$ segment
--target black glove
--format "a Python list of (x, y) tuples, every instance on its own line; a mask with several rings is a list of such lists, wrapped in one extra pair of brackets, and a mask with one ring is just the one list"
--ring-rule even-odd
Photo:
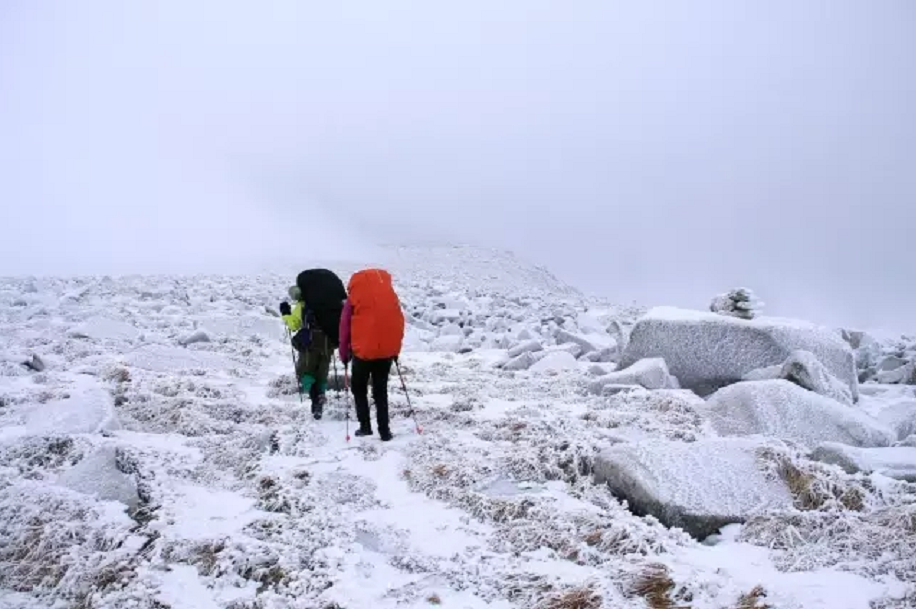
[(279, 309), (282, 316), (286, 316), (291, 314), (291, 308), (289, 303), (285, 301), (280, 303)]

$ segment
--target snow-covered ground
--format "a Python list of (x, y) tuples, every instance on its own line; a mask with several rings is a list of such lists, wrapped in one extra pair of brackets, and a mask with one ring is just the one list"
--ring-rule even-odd
[[(644, 311), (590, 301), (550, 277), (507, 256), (460, 248), (446, 251), (401, 250), (390, 262), (410, 322), (401, 366), (415, 415), (412, 419), (396, 374), (391, 381), (394, 442), (347, 436), (347, 396), (333, 392), (325, 420), (314, 422), (296, 397), (289, 344), (274, 310), (292, 276), (0, 279), (0, 607), (227, 609), (410, 607), (581, 609), (646, 607), (856, 609), (916, 606), (916, 486), (875, 473), (855, 473), (808, 459), (806, 450), (791, 442), (761, 445), (785, 491), (774, 504), (702, 541), (651, 516), (637, 516), (602, 483), (595, 483), (596, 459), (611, 447), (683, 445), (719, 441), (704, 400), (686, 389), (625, 386), (592, 391), (593, 381), (614, 372), (618, 342)], [(696, 492), (698, 480), (712, 480), (686, 503), (724, 502), (732, 488), (717, 485), (740, 474), (665, 462), (666, 479), (648, 481), (672, 497)], [(876, 419), (916, 395), (901, 386), (874, 386), (855, 407)], [(711, 455), (739, 454), (753, 438)], [(708, 468), (727, 469), (733, 463), (711, 458)]]

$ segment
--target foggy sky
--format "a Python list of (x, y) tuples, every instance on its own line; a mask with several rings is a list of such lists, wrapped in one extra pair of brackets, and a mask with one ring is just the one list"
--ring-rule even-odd
[(465, 242), (510, 249), (587, 291), (621, 301), (705, 307), (714, 294), (740, 285), (756, 289), (770, 313), (825, 322), (916, 331), (916, 4), (908, 0), (731, 2), (500, 1), (424, 2), (169, 2), (139, 3), (6, 0), (0, 14), (0, 274), (232, 270), (279, 258), (362, 257), (378, 242)]

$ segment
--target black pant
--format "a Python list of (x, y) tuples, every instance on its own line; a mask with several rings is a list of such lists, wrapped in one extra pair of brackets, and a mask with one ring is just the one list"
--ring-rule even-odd
[(362, 429), (371, 429), (370, 415), (368, 397), (369, 380), (371, 375), (372, 387), (372, 393), (376, 406), (377, 424), (380, 432), (389, 431), (388, 395), (387, 388), (388, 380), (392, 359), (362, 360), (354, 357), (352, 363), (351, 389), (354, 397), (357, 418)]

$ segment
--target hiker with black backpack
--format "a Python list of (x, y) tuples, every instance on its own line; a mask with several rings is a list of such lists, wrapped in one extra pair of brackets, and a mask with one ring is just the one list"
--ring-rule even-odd
[(350, 386), (354, 399), (359, 427), (354, 435), (367, 436), (373, 434), (368, 401), (370, 379), (375, 406), (379, 435), (382, 441), (389, 441), (393, 437), (390, 428), (388, 405), (388, 379), (392, 362), (396, 361), (400, 353), (404, 335), (405, 319), (389, 273), (380, 269), (368, 269), (354, 273), (347, 286), (348, 295), (342, 310), (339, 327), (339, 351), (341, 360), (347, 368), (352, 360), (352, 374)]
[(300, 393), (306, 393), (310, 397), (312, 414), (315, 419), (321, 419), (326, 398), (330, 365), (334, 350), (338, 347), (338, 337), (341, 313), (346, 294), (342, 281), (331, 271), (324, 269), (309, 269), (297, 275), (296, 285), (289, 288), (289, 296), (296, 304), (292, 307), (285, 301), (280, 304), (281, 317), (290, 330), (292, 345), (298, 353), (295, 363), (295, 370)]

